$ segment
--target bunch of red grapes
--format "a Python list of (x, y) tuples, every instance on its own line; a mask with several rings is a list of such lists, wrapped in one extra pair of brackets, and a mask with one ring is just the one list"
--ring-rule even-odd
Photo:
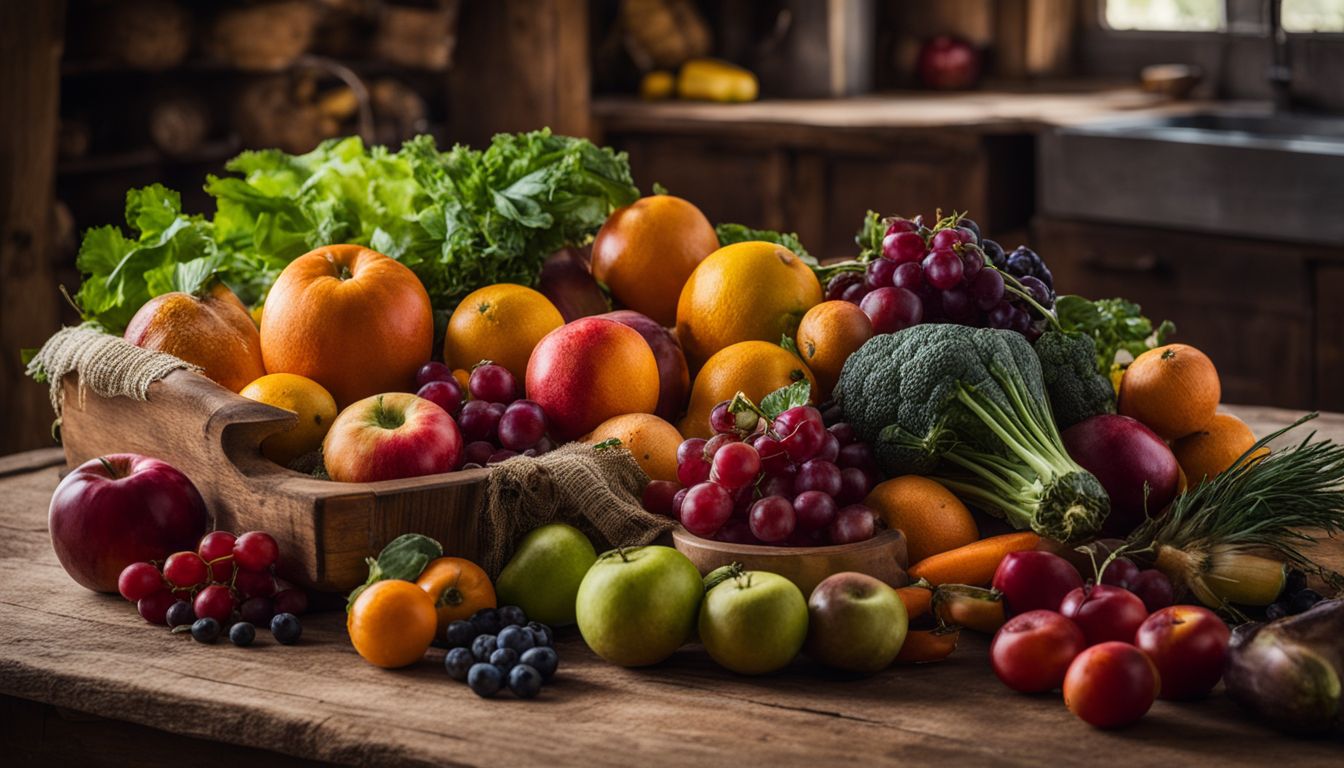
[(546, 418), (539, 404), (519, 397), (520, 388), (514, 375), (506, 367), (484, 360), (471, 371), (465, 393), (449, 367), (439, 362), (426, 363), (417, 374), (418, 396), (436, 403), (451, 415), (460, 429), (465, 444), (459, 469), (476, 469), (520, 455), (534, 456), (553, 450), (554, 444), (547, 436)]
[(821, 412), (809, 405), (789, 408), (770, 421), (751, 411), (732, 413), (726, 400), (714, 407), (709, 421), (716, 434), (709, 439), (687, 438), (678, 448), (678, 482), (654, 481), (644, 490), (644, 508), (678, 519), (694, 535), (737, 544), (760, 544), (804, 547), (857, 542), (871, 538), (877, 531), (877, 516), (862, 503), (876, 482), (876, 461), (869, 445), (856, 441), (852, 425), (841, 422), (825, 426)]
[(191, 624), (202, 618), (212, 618), (222, 626), (229, 626), (236, 613), (243, 622), (266, 627), (277, 614), (300, 615), (307, 610), (307, 596), (303, 591), (276, 577), (273, 570), (279, 558), (279, 549), (274, 537), (258, 530), (237, 536), (227, 531), (213, 531), (201, 539), (196, 550), (173, 553), (162, 563), (140, 562), (129, 565), (119, 575), (118, 588), (123, 598), (135, 603), (142, 618), (153, 624), (175, 626)]
[(1045, 319), (1026, 297), (1047, 311), (1054, 306), (1053, 277), (1038, 254), (1023, 245), (1007, 255), (996, 241), (982, 238), (977, 224), (963, 217), (944, 218), (930, 230), (918, 215), (913, 219), (889, 218), (878, 252), (868, 261), (864, 272), (840, 272), (827, 283), (826, 299), (856, 302), (871, 319), (875, 333), (890, 333), (919, 324), (941, 322), (1018, 331), (1034, 341), (1045, 329)]

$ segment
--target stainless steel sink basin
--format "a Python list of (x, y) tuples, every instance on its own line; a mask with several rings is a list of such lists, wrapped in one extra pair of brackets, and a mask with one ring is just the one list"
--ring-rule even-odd
[(1040, 208), (1052, 215), (1329, 244), (1344, 244), (1344, 117), (1246, 112), (1206, 112), (1175, 116), (1120, 118), (1056, 129), (1042, 135), (1040, 154)]

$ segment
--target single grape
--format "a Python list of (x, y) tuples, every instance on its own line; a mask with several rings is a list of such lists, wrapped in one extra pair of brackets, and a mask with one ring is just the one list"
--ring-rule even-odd
[(1013, 317), (1011, 329), (1025, 334), (1031, 326), (1031, 317), (1030, 313), (1026, 308), (1015, 305), (1013, 307)]
[(932, 251), (923, 261), (924, 275), (926, 283), (939, 290), (947, 290), (956, 286), (963, 280), (963, 266), (961, 260), (956, 253), (948, 249)]
[(924, 238), (916, 232), (908, 231), (890, 234), (884, 237), (882, 248), (882, 257), (898, 264), (921, 261), (924, 257), (927, 250)]
[(876, 531), (876, 518), (871, 509), (861, 504), (852, 504), (837, 511), (836, 516), (828, 530), (828, 539), (833, 544), (845, 544), (863, 541), (872, 538)]
[(452, 376), (452, 369), (448, 366), (441, 362), (432, 361), (425, 364), (417, 371), (416, 378), (416, 384), (418, 389), (426, 384), (435, 381), (451, 381), (456, 383), (456, 379)]
[(824, 421), (819, 411), (815, 408), (804, 405), (787, 409), (778, 415), (773, 422), (772, 427), (776, 434), (785, 437), (792, 433), (800, 423), (810, 421), (816, 423), (824, 428)]
[(749, 486), (755, 479), (761, 468), (761, 461), (758, 452), (750, 445), (740, 442), (726, 444), (716, 452), (713, 457), (711, 477), (713, 481), (729, 489), (734, 490)]
[(641, 498), (641, 504), (644, 509), (654, 514), (670, 517), (676, 517), (673, 513), (673, 499), (681, 487), (675, 482), (662, 480), (654, 480), (644, 487)]
[(840, 492), (841, 486), (841, 469), (832, 462), (819, 459), (812, 459), (802, 464), (800, 468), (794, 485), (797, 492), (816, 490), (834, 496)]
[(178, 552), (169, 556), (164, 564), (163, 577), (171, 586), (181, 589), (190, 589), (205, 583), (208, 577), (208, 569), (206, 564), (196, 552)]
[(1108, 564), (1101, 575), (1100, 583), (1125, 589), (1129, 589), (1130, 584), (1140, 571), (1137, 565), (1127, 557), (1117, 557)]
[(253, 624), (244, 621), (240, 621), (231, 626), (228, 634), (230, 642), (237, 647), (248, 647), (255, 641), (255, 628)]
[(762, 497), (774, 495), (790, 498), (794, 495), (794, 483), (797, 471), (790, 468), (791, 471), (770, 475), (760, 484), (759, 489)]
[(463, 451), (463, 464), (475, 464), (479, 466), (484, 466), (496, 449), (492, 443), (482, 440), (474, 440), (466, 445)]
[(841, 421), (833, 423), (827, 428), (830, 433), (836, 437), (839, 447), (841, 448), (852, 443), (856, 440), (856, 433), (851, 423)]
[(459, 385), (454, 378), (446, 381), (430, 381), (418, 389), (417, 396), (430, 401), (439, 406), (450, 415), (456, 415), (463, 404), (463, 394)]
[[(690, 489), (682, 487), (675, 495), (672, 500), (672, 513), (670, 516), (679, 521), (682, 506), (685, 498)], [(702, 482), (703, 480), (696, 482)]]
[(805, 421), (800, 423), (794, 431), (783, 438), (781, 442), (790, 459), (796, 462), (803, 462), (814, 457), (821, 448), (827, 433), (819, 421)]
[(489, 698), (495, 695), (504, 684), (504, 678), (498, 667), (486, 662), (478, 662), (468, 669), (467, 682), (470, 689), (479, 696), (483, 698)]
[(929, 245), (930, 250), (950, 249), (965, 242), (963, 233), (955, 228), (947, 228), (935, 231)]
[(829, 427), (845, 420), (843, 410), (839, 405), (833, 402), (822, 411), (823, 422), (824, 426)]
[(241, 620), (255, 625), (268, 626), (276, 611), (272, 599), (265, 597), (254, 597), (243, 602), (240, 607), (239, 612)]
[(475, 366), (471, 373), (468, 382), (468, 389), (473, 399), (502, 404), (508, 404), (517, 397), (517, 386), (516, 377), (506, 368), (493, 362)]
[(557, 670), (559, 662), (558, 653), (551, 647), (535, 647), (524, 652), (520, 658), (520, 664), (526, 665), (536, 669), (544, 681), (550, 680)]
[(845, 290), (854, 285), (861, 285), (864, 281), (864, 275), (857, 272), (841, 272), (830, 279), (827, 284), (825, 296), (826, 300), (841, 300)]
[(964, 244), (961, 249), (960, 254), (963, 266), (963, 282), (969, 284), (982, 271), (986, 261), (984, 254), (977, 246), (970, 244)]
[(165, 624), (167, 611), (178, 599), (174, 594), (166, 589), (162, 589), (136, 601), (137, 610), (143, 619), (150, 623), (161, 625)]
[(837, 437), (828, 429), (823, 438), (822, 444), (814, 456), (814, 459), (818, 459), (833, 462), (838, 458), (839, 451), (841, 446)]
[(746, 515), (753, 501), (757, 498), (755, 486), (750, 483), (740, 488), (730, 491), (730, 495), (733, 503), (733, 512), (730, 518), (740, 517)]
[(918, 296), (907, 289), (890, 287), (876, 290), (865, 296), (859, 306), (869, 318), (875, 334), (892, 333), (919, 324), (923, 318), (923, 308)]
[(239, 568), (234, 580), (234, 587), (243, 599), (258, 597), (271, 597), (276, 591), (274, 576), (268, 571), (253, 571)]
[(796, 516), (796, 524), (799, 530), (810, 531), (817, 531), (827, 528), (833, 520), (837, 511), (837, 505), (835, 499), (822, 491), (814, 490), (807, 490), (794, 497), (793, 504)]
[(197, 617), (204, 618), (211, 618), (222, 625), (228, 623), (231, 618), (237, 602), (232, 592), (227, 586), (219, 585), (212, 585), (206, 587), (197, 594), (193, 603), (193, 610)]
[(536, 444), (533, 449), (540, 455), (547, 453), (554, 450), (555, 446), (551, 440), (547, 437), (543, 436)]
[(1039, 304), (1048, 309), (1053, 305), (1054, 298), (1049, 288), (1039, 279), (1033, 276), (1021, 277), (1019, 281), (1031, 296), (1031, 298)]
[(735, 433), (721, 433), (712, 437), (706, 442), (703, 450), (703, 454), (706, 460), (712, 460), (721, 448), (727, 445), (740, 442), (740, 438)]
[(860, 303), (863, 298), (867, 295), (869, 291), (866, 285), (861, 282), (847, 287), (840, 297), (841, 300), (856, 304)]
[(533, 401), (524, 399), (516, 401), (507, 406), (499, 421), (497, 429), (501, 447), (517, 451), (521, 451), (532, 447), (544, 436), (546, 427), (545, 415), (540, 405)]
[(775, 438), (768, 435), (762, 435), (752, 440), (752, 445), (757, 451), (761, 464), (761, 471), (769, 474), (784, 470), (789, 464), (789, 457), (781, 443)]
[(706, 482), (692, 487), (683, 501), (680, 511), (680, 521), (685, 528), (695, 535), (705, 537), (712, 536), (731, 516), (733, 509), (733, 501), (728, 491), (718, 484)]
[(456, 647), (448, 651), (444, 661), (445, 670), (451, 679), (461, 682), (466, 682), (470, 667), (475, 664), (475, 660), (468, 648)]
[(916, 232), (921, 228), (920, 220), (923, 218), (917, 216), (915, 220), (911, 220), (900, 217), (893, 217), (888, 220), (888, 225), (885, 234), (888, 235), (903, 232)]
[(510, 669), (508, 675), (508, 687), (519, 699), (532, 699), (540, 693), (542, 685), (542, 676), (539, 671), (527, 664), (518, 664)]
[(867, 265), (865, 276), (865, 284), (868, 288), (874, 289), (892, 286), (892, 276), (898, 266), (895, 261), (885, 258), (876, 258)]
[(1000, 301), (988, 311), (986, 318), (989, 327), (998, 329), (1011, 330), (1016, 320), (1016, 309), (1009, 303), (1005, 301)]
[(1000, 302), (1004, 294), (1004, 283), (1002, 275), (997, 269), (982, 269), (969, 284), (969, 290), (977, 308), (983, 311), (990, 310)]
[(848, 505), (858, 503), (865, 499), (874, 485), (873, 477), (866, 471), (857, 467), (846, 467), (841, 470), (841, 489), (835, 498), (836, 502), (841, 505)]
[(998, 269), (1003, 269), (1006, 267), (1007, 257), (1005, 252), (1002, 247), (996, 241), (989, 239), (983, 239), (980, 244), (983, 251), (989, 263)]
[(516, 665), (519, 657), (519, 652), (511, 648), (498, 647), (491, 654), (488, 662), (497, 667), (502, 673), (506, 673)]
[(757, 501), (751, 507), (748, 520), (751, 532), (760, 541), (773, 544), (784, 541), (792, 534), (796, 525), (796, 515), (793, 506), (789, 500), (781, 496), (768, 496)]
[(891, 283), (893, 287), (906, 289), (917, 293), (925, 284), (923, 268), (921, 262), (908, 262), (898, 265), (893, 274)]
[(240, 568), (256, 571), (266, 570), (277, 563), (279, 556), (279, 546), (273, 537), (267, 533), (259, 531), (252, 531), (243, 534), (236, 540), (233, 549), (233, 556), (235, 561)]
[(464, 440), (469, 442), (480, 441), (491, 443), (497, 438), (498, 421), (502, 414), (496, 414), (490, 403), (480, 400), (473, 400), (464, 404), (458, 417), (458, 425), (462, 432)]
[(729, 411), (730, 401), (724, 400), (715, 405), (710, 414), (709, 423), (712, 430), (717, 434), (733, 433), (737, 427), (737, 416)]
[(131, 602), (136, 602), (165, 588), (164, 577), (155, 566), (147, 562), (138, 562), (126, 566), (121, 572), (118, 578), (118, 590), (123, 598)]
[(942, 292), (941, 299), (944, 311), (949, 319), (958, 324), (969, 324), (978, 317), (978, 309), (968, 290), (962, 286), (958, 286)]
[(284, 645), (291, 645), (297, 643), (302, 633), (302, 626), (297, 616), (289, 613), (277, 613), (270, 622), (270, 628), (273, 635), (278, 642)]
[(197, 551), (200, 556), (210, 567), (210, 580), (219, 583), (227, 583), (232, 579), (234, 567), (233, 550), (237, 537), (231, 532), (217, 530), (207, 534), (203, 537), (198, 545)]
[(876, 470), (877, 466), (875, 456), (870, 445), (866, 443), (857, 442), (842, 447), (836, 463), (842, 468), (856, 467), (871, 472)]
[(977, 245), (981, 245), (982, 237), (980, 228), (976, 222), (966, 217), (961, 217), (958, 222), (958, 226), (964, 231), (964, 242), (973, 243)]
[(197, 618), (192, 608), (191, 603), (185, 600), (177, 600), (168, 607), (165, 613), (165, 622), (168, 627), (173, 628), (179, 626), (188, 626), (195, 622)]
[(197, 620), (191, 626), (191, 635), (197, 642), (209, 644), (214, 643), (218, 637), (221, 630), (221, 624), (215, 618), (205, 617)]

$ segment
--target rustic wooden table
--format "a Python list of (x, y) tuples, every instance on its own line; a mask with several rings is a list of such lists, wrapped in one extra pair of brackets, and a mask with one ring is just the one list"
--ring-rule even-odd
[[(1137, 726), (1118, 732), (1096, 731), (1071, 716), (1057, 695), (1015, 695), (995, 679), (986, 663), (987, 640), (971, 635), (948, 661), (923, 667), (897, 667), (868, 679), (841, 679), (802, 659), (780, 675), (744, 678), (716, 668), (701, 649), (691, 645), (654, 669), (626, 670), (605, 664), (588, 651), (574, 630), (560, 634), (561, 672), (537, 700), (523, 702), (506, 695), (486, 702), (446, 677), (438, 663), (441, 653), (411, 669), (387, 672), (360, 661), (346, 639), (341, 612), (308, 616), (300, 645), (282, 648), (264, 636), (255, 647), (206, 646), (146, 625), (120, 597), (93, 594), (73, 584), (54, 559), (45, 524), (46, 507), (62, 466), (62, 455), (54, 449), (0, 458), (0, 735), (6, 763), (109, 765), (301, 764), (306, 761), (391, 764), (775, 765), (896, 764), (1094, 765), (1344, 764), (1344, 740), (1295, 740), (1273, 733), (1241, 713), (1220, 690), (1203, 703), (1158, 703)], [(1272, 409), (1233, 408), (1262, 435), (1297, 415)], [(1329, 415), (1315, 423), (1320, 433), (1344, 441), (1344, 416)], [(1320, 551), (1337, 568), (1344, 568), (1344, 546), (1334, 541)]]

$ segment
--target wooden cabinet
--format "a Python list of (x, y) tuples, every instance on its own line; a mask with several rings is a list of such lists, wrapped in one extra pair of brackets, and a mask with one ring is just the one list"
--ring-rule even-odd
[(1344, 309), (1336, 308), (1344, 291), (1344, 267), (1322, 262), (1322, 249), (1310, 246), (1037, 217), (1032, 226), (1032, 245), (1045, 258), (1062, 290), (1092, 298), (1122, 296), (1141, 304), (1147, 317), (1175, 321), (1178, 331), (1175, 340), (1195, 345), (1210, 355), (1219, 370), (1225, 402), (1261, 404), (1300, 408), (1340, 408), (1344, 401)]

